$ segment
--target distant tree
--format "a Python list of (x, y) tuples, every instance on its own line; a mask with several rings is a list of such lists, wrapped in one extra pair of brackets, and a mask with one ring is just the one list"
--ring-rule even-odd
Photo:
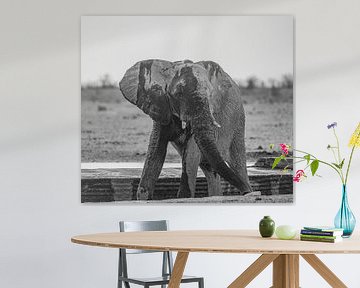
[(270, 86), (269, 95), (272, 96), (273, 96), (277, 97), (279, 94), (279, 88), (278, 81), (275, 79), (274, 78), (270, 78), (269, 80), (268, 78), (269, 88)]
[(234, 79), (235, 83), (241, 88), (242, 88), (246, 87), (246, 81), (245, 81), (241, 79)]
[(249, 89), (253, 89), (257, 87), (258, 87), (259, 79), (255, 76), (251, 76), (246, 79), (246, 88)]
[(293, 75), (291, 74), (284, 74), (282, 77), (281, 86), (284, 88), (293, 88)]
[(99, 86), (99, 81), (86, 81), (88, 82), (81, 83), (81, 88), (83, 89), (87, 89), (98, 88)]
[(276, 81), (277, 83), (276, 79), (272, 78), (269, 78), (268, 80), (269, 86), (270, 88), (275, 89), (276, 87)]
[(114, 87), (114, 83), (111, 78), (109, 74), (105, 74), (99, 78), (100, 86), (101, 88), (105, 88)]

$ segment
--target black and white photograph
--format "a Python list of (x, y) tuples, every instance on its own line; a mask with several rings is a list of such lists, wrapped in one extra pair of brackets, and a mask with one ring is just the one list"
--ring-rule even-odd
[(292, 16), (81, 16), (81, 202), (120, 202), (124, 204), (143, 203), (200, 204), (251, 204), (256, 203), (273, 204), (294, 202), (292, 161), (282, 161), (280, 165), (273, 165), (276, 158), (287, 152), (293, 143), (294, 45), (294, 20)]

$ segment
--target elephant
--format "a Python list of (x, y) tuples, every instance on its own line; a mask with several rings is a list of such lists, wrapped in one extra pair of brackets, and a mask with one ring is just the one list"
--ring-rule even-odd
[(222, 195), (220, 176), (237, 188), (241, 196), (252, 191), (249, 181), (246, 164), (245, 137), (245, 114), (240, 94), (240, 89), (232, 79), (217, 63), (210, 61), (193, 62), (189, 60), (173, 62), (155, 59), (139, 61), (126, 71), (122, 79), (119, 83), (120, 90), (125, 98), (151, 117), (153, 121), (153, 126), (148, 146), (145, 162), (137, 192), (137, 200), (153, 200), (154, 187), (159, 176), (166, 156), (168, 143), (172, 143), (182, 158), (182, 173), (177, 198), (184, 198), (195, 197), (195, 188), (198, 166), (202, 169), (207, 179), (209, 196), (218, 196)]

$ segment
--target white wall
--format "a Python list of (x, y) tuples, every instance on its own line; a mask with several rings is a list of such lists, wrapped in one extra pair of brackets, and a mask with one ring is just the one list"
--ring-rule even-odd
[[(118, 219), (170, 219), (173, 229), (192, 229), (255, 228), (262, 215), (272, 215), (278, 224), (288, 223), (294, 225), (331, 223), (340, 203), (340, 182), (326, 170), (322, 171), (323, 179), (314, 179), (296, 186), (296, 204), (288, 206), (150, 206), (80, 205), (80, 104), (79, 49), (80, 15), (108, 14), (291, 14), (296, 17), (296, 146), (326, 155), (326, 146), (331, 138), (325, 126), (328, 122), (338, 121), (340, 134), (345, 142), (359, 120), (360, 74), (359, 1), (315, 1), (311, 0), (295, 1), (218, 1), (212, 6), (209, 1), (185, 0), (170, 4), (165, 0), (124, 3), (118, 0), (90, 1), (35, 1), (2, 1), (0, 24), (1, 43), (0, 48), (0, 134), (0, 179), (1, 183), (0, 220), (0, 287), (116, 287), (116, 250), (78, 246), (70, 243), (70, 237), (75, 234), (117, 230)], [(257, 256), (192, 254), (186, 272), (206, 276), (206, 287), (225, 287)], [(321, 256), (350, 287), (360, 287), (360, 278), (356, 273), (360, 255)], [(360, 172), (360, 154), (358, 150), (349, 184), (350, 200), (355, 214), (360, 220), (360, 185), (357, 178)], [(303, 261), (301, 271), (301, 287), (328, 287)], [(271, 273), (269, 269), (249, 287), (269, 287)]]

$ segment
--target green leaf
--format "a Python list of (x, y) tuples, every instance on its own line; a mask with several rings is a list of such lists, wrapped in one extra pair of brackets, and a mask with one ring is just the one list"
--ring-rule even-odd
[(269, 147), (271, 150), (273, 149), (275, 145), (274, 144), (270, 144)]
[(287, 173), (289, 171), (288, 167), (289, 169), (289, 165), (288, 165), (284, 167), (283, 172), (283, 173)]
[(272, 165), (272, 169), (274, 169), (279, 163), (282, 159), (284, 159), (283, 155), (280, 156), (274, 159), (274, 161)]
[(308, 154), (303, 157), (303, 158), (307, 160), (307, 164), (309, 164), (310, 160), (310, 155)]
[(333, 162), (330, 164), (332, 164), (339, 169), (343, 169), (342, 168), (344, 164), (345, 159), (344, 158), (340, 164), (338, 164)]
[(312, 161), (310, 165), (311, 173), (312, 171), (312, 175), (313, 177), (316, 173), (319, 167), (319, 161), (316, 159)]
[(345, 157), (340, 164), (339, 167), (341, 169), (342, 169), (345, 161)]
[(331, 164), (332, 164), (339, 169), (342, 169), (339, 167), (341, 166), (336, 163), (332, 162)]

